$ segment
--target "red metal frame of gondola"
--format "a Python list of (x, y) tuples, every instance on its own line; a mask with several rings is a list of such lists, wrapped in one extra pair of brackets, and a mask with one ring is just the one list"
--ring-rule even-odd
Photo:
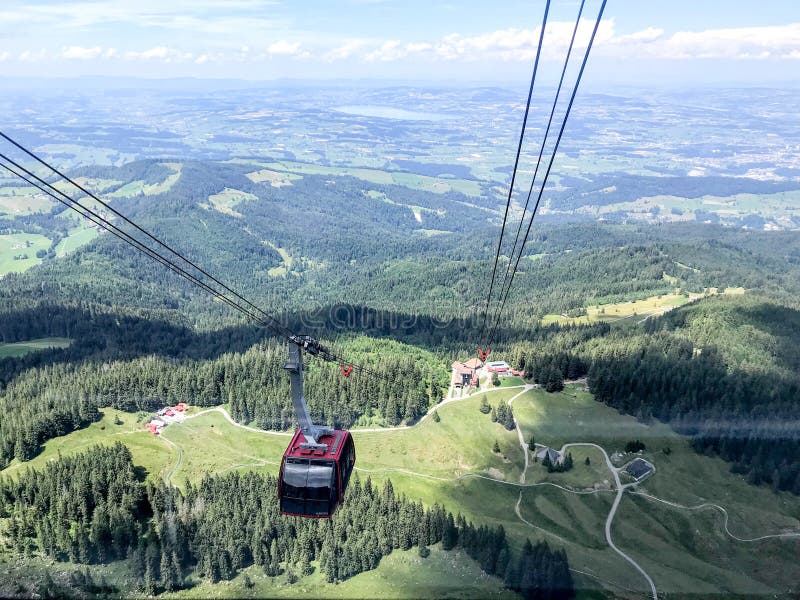
[(313, 450), (303, 447), (305, 439), (301, 429), (297, 429), (283, 456), (278, 479), (278, 496), (282, 498), (282, 485), (285, 462), (288, 457), (308, 459), (330, 460), (336, 463), (337, 477), (337, 493), (336, 502), (329, 513), (325, 515), (313, 515), (280, 511), (282, 515), (309, 518), (330, 518), (343, 500), (345, 490), (344, 481), (345, 471), (347, 467), (343, 462), (346, 457), (345, 452), (348, 446), (352, 447), (352, 464), (355, 465), (355, 447), (350, 432), (346, 430), (334, 430), (332, 435), (322, 436), (318, 441), (322, 444), (327, 445), (327, 450)]

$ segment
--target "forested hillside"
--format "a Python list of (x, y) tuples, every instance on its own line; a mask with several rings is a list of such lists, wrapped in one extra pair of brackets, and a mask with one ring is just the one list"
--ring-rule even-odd
[(596, 399), (646, 422), (654, 418), (671, 424), (678, 432), (691, 436), (696, 451), (719, 456), (731, 463), (732, 471), (745, 475), (750, 484), (770, 484), (773, 488), (800, 494), (800, 441), (796, 421), (800, 391), (800, 311), (757, 296), (705, 298), (644, 322), (642, 329), (622, 330), (599, 326), (561, 330), (553, 328), (530, 343), (517, 344), (511, 351), (513, 361), (544, 386), (558, 390), (564, 379), (588, 374), (588, 385)]
[[(432, 502), (428, 506), (368, 482), (353, 483), (344, 506), (331, 522), (294, 521), (276, 514), (276, 480), (262, 474), (217, 474), (177, 489), (152, 477), (144, 484), (126, 449), (119, 446), (52, 460), (42, 472), (26, 472), (18, 466), (36, 456), (48, 440), (85, 428), (102, 417), (101, 409), (147, 412), (182, 401), (201, 407), (224, 405), (237, 422), (264, 429), (289, 430), (296, 424), (284, 368), (286, 345), (106, 234), (60, 256), (54, 249), (72, 230), (59, 210), (11, 219), (3, 225), (46, 236), (54, 243), (36, 268), (4, 277), (0, 286), (0, 343), (59, 338), (68, 345), (0, 359), (0, 470), (12, 464), (17, 476), (0, 482), (0, 516), (14, 551), (81, 563), (124, 563), (136, 588), (149, 594), (180, 589), (190, 577), (227, 581), (254, 565), (269, 575), (308, 574), (312, 561), (331, 583), (374, 568), (390, 551), (439, 543), (447, 550), (457, 546), (512, 589), (534, 598), (570, 597), (572, 582), (564, 552), (540, 544), (511, 548), (502, 529), (470, 522)], [(145, 161), (119, 167), (90, 167), (79, 173), (114, 194), (129, 188), (143, 191), (115, 196), (114, 205), (234, 287), (293, 330), (314, 335), (381, 377), (358, 373), (342, 378), (338, 366), (308, 361), (305, 390), (313, 420), (325, 425), (382, 427), (416, 423), (446, 393), (450, 361), (474, 354), (498, 228), (493, 199), (366, 182), (351, 177), (305, 174), (271, 186), (257, 163), (183, 163), (178, 176), (163, 163)], [(800, 443), (794, 423), (800, 396), (800, 236), (793, 232), (759, 232), (696, 224), (558, 223), (544, 215), (527, 247), (491, 351), (548, 391), (562, 390), (565, 381), (585, 377), (595, 399), (643, 421), (659, 420), (690, 437), (697, 452), (723, 458), (751, 483), (800, 494)], [(606, 319), (605, 306), (649, 299), (663, 311)], [(514, 428), (512, 411), (502, 414), (503, 435)]]
[(475, 559), (486, 573), (501, 576), (509, 588), (522, 592), (525, 597), (557, 600), (573, 597), (573, 586), (564, 551), (553, 551), (545, 544), (526, 544), (520, 553), (511, 550), (502, 527), (476, 526), (436, 505), (430, 508), (395, 493), (390, 480), (381, 487), (356, 479), (348, 489), (346, 502), (332, 520), (302, 519), (280, 516), (277, 507), (277, 481), (272, 477), (253, 473), (206, 477), (196, 486), (188, 485), (185, 492), (160, 483), (145, 485), (138, 482), (129, 451), (120, 442), (109, 448), (97, 447), (79, 455), (50, 462), (43, 471), (28, 471), (14, 481), (0, 480), (0, 519), (7, 519), (11, 545), (20, 554), (37, 550), (52, 558), (82, 563), (106, 563), (126, 558), (135, 588), (148, 595), (181, 589), (190, 572), (215, 582), (232, 579), (241, 569), (255, 564), (272, 578), (286, 571), (305, 576), (313, 571), (312, 561), (316, 561), (330, 583), (379, 567), (380, 559), (395, 550), (419, 547), (422, 555), (430, 545), (440, 543), (445, 551), (458, 547)]
[[(133, 182), (151, 186), (173, 176), (169, 190), (117, 196), (115, 206), (280, 317), (290, 327), (334, 341), (344, 333), (359, 333), (381, 342), (361, 342), (355, 357), (386, 374), (389, 384), (355, 376), (344, 382), (331, 367), (313, 366), (309, 371), (309, 397), (315, 419), (347, 427), (361, 419), (390, 425), (414, 421), (443, 393), (449, 356), (474, 350), (496, 232), (491, 213), (475, 207), (479, 200), (452, 192), (442, 194), (342, 177), (303, 175), (278, 188), (258, 181), (251, 163), (183, 163), (176, 178), (167, 163), (142, 161), (119, 167), (87, 167), (78, 173), (113, 194)], [(800, 238), (792, 232), (765, 233), (691, 224), (666, 226), (577, 224), (552, 226), (545, 219), (532, 236), (497, 334), (500, 345), (540, 344), (534, 358), (515, 355), (530, 377), (556, 390), (561, 380), (592, 372), (591, 384), (601, 399), (644, 418), (655, 415), (694, 435), (707, 430), (722, 406), (741, 415), (768, 405), (783, 414), (793, 409), (796, 344), (772, 340), (775, 329), (792, 316), (800, 286)], [(236, 420), (282, 430), (293, 423), (279, 350), (266, 332), (234, 318), (226, 308), (107, 234), (62, 259), (51, 256), (26, 274), (6, 276), (0, 289), (0, 341), (13, 342), (52, 336), (73, 340), (68, 347), (0, 360), (1, 404), (6, 416), (0, 424), (0, 464), (33, 456), (42, 442), (93, 422), (102, 406), (146, 411), (166, 402), (185, 400), (204, 406), (228, 403)], [(679, 291), (683, 294), (734, 286), (771, 300), (752, 307), (742, 300), (709, 300), (643, 323), (644, 331), (597, 325), (581, 329), (542, 328), (538, 321), (546, 314), (583, 314), (587, 305), (634, 300)], [(768, 460), (740, 443), (700, 442), (697, 446), (718, 452), (749, 473), (753, 465), (763, 463), (750, 478), (754, 481), (773, 481), (779, 471), (778, 488), (793, 489), (795, 476), (774, 456)], [(42, 233), (65, 218), (57, 211), (13, 220), (14, 226)], [(236, 204), (221, 211), (211, 198), (233, 188), (241, 192)], [(437, 356), (416, 354), (412, 346), (389, 346), (388, 337), (433, 350)], [(714, 385), (733, 386), (729, 395), (710, 392), (708, 374), (714, 372)], [(748, 334), (720, 343), (720, 333), (744, 327)], [(647, 391), (649, 385), (671, 390), (663, 401)], [(650, 376), (642, 377), (640, 366), (655, 360)], [(654, 348), (676, 348), (662, 360)], [(748, 314), (771, 327), (748, 324)], [(693, 425), (678, 424), (677, 414)], [(392, 347), (375, 358), (374, 350)]]
[(672, 424), (677, 431), (692, 436), (695, 449), (699, 452), (717, 454), (731, 463), (733, 472), (744, 474), (751, 484), (767, 483), (777, 490), (788, 490), (800, 495), (800, 433), (796, 425), (800, 387), (800, 311), (753, 299), (734, 301), (713, 299), (682, 309), (647, 324), (648, 334), (638, 338), (605, 344), (597, 350), (589, 375), (589, 385), (598, 400), (646, 420), (653, 417)]
[[(178, 360), (153, 348), (158, 355), (125, 360), (94, 360), (83, 362), (63, 362), (26, 370), (9, 384), (0, 398), (0, 409), (6, 416), (0, 424), (0, 466), (5, 467), (11, 459), (26, 460), (35, 455), (42, 442), (84, 426), (101, 417), (98, 408), (109, 406), (130, 412), (151, 411), (180, 402), (201, 406), (213, 406), (228, 402), (231, 415), (240, 422), (253, 424), (264, 429), (285, 430), (297, 424), (291, 403), (288, 379), (283, 368), (287, 351), (285, 344), (258, 344), (242, 353), (228, 353), (209, 360)], [(337, 365), (311, 363), (305, 372), (306, 393), (314, 422), (342, 428), (352, 426), (359, 417), (377, 415), (388, 425), (414, 421), (424, 414), (430, 405), (440, 399), (446, 386), (447, 373), (432, 355), (394, 344), (391, 349), (366, 355), (359, 362), (380, 375), (377, 379), (359, 372), (343, 379)], [(342, 345), (359, 355), (359, 344), (356, 340)]]
[[(119, 196), (113, 201), (116, 208), (275, 313), (300, 313), (341, 303), (441, 318), (468, 317), (481, 309), (498, 231), (493, 195), (481, 200), (452, 192), (443, 194), (367, 182), (349, 177), (306, 175), (278, 188), (247, 178), (258, 166), (249, 163), (183, 163), (178, 180), (165, 192)], [(765, 233), (694, 224), (654, 225), (584, 224), (556, 225), (545, 216), (533, 231), (510, 298), (517, 309), (508, 322), (530, 329), (542, 314), (562, 312), (591, 304), (655, 295), (679, 287), (693, 292), (712, 287), (738, 286), (790, 297), (800, 281), (800, 242), (792, 232)], [(181, 317), (206, 328), (235, 323), (226, 309), (110, 235), (102, 235), (79, 250), (59, 259), (50, 254), (38, 268), (4, 278), (0, 297), (6, 307), (25, 306), (31, 298), (56, 302), (72, 299), (114, 306), (180, 311)], [(120, 167), (90, 167), (80, 172), (96, 182), (116, 182), (107, 194), (131, 181), (144, 183), (167, 175), (161, 162), (143, 161)], [(59, 207), (51, 213), (19, 217), (5, 224), (10, 228), (45, 235), (69, 222)], [(235, 204), (214, 204), (209, 198), (227, 194), (225, 190), (236, 190)]]

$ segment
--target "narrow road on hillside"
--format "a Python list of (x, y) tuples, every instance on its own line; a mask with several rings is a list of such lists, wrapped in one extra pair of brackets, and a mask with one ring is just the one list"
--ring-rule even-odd
[(728, 536), (739, 542), (746, 543), (756, 542), (769, 539), (784, 538), (800, 538), (800, 532), (786, 532), (775, 534), (767, 534), (752, 538), (742, 538), (737, 536), (731, 532), (728, 525), (729, 521), (729, 515), (726, 509), (719, 505), (711, 503), (705, 503), (695, 506), (686, 506), (659, 498), (643, 492), (631, 492), (632, 494), (643, 497), (650, 500), (659, 502), (675, 508), (691, 511), (710, 509), (719, 510), (723, 515), (723, 524), (724, 530)]
[[(518, 422), (515, 418), (514, 420), (515, 427), (517, 432), (520, 445), (521, 446), (524, 458), (524, 467), (520, 477), (520, 483), (523, 484), (525, 483), (526, 474), (529, 467), (528, 448)], [(509, 406), (513, 406), (513, 401), (534, 387), (532, 384), (526, 384), (523, 391), (517, 394), (508, 401)], [(517, 507), (519, 504), (518, 500)]]
[(181, 465), (183, 458), (183, 454), (182, 450), (179, 446), (169, 439), (163, 436), (162, 432), (161, 439), (176, 449), (178, 454), (176, 463), (165, 477), (165, 483), (169, 485), (171, 483), (171, 479), (174, 474)]
[(192, 415), (187, 416), (182, 420), (185, 421), (191, 419), (213, 412), (217, 412), (223, 415), (226, 420), (232, 425), (255, 433), (278, 436), (291, 437), (294, 433), (281, 432), (256, 428), (239, 423), (232, 418), (226, 409), (221, 406), (215, 407), (201, 411)]
[[(591, 447), (601, 452), (614, 480), (614, 489), (575, 490), (550, 482), (526, 483), (526, 476), (530, 465), (528, 454), (529, 450), (519, 424), (515, 418), (515, 426), (525, 462), (518, 482), (506, 481), (478, 473), (468, 473), (453, 477), (441, 477), (399, 468), (368, 469), (356, 467), (357, 471), (368, 473), (386, 473), (395, 472), (438, 481), (453, 482), (470, 478), (484, 479), (501, 485), (508, 485), (521, 488), (515, 507), (516, 516), (525, 524), (570, 546), (575, 543), (530, 522), (521, 514), (522, 490), (539, 486), (553, 486), (567, 493), (582, 495), (605, 493), (616, 493), (605, 522), (605, 538), (610, 548), (638, 571), (648, 583), (653, 600), (658, 599), (655, 583), (642, 566), (615, 544), (612, 535), (612, 525), (626, 489), (636, 486), (637, 482), (625, 484), (621, 482), (619, 474), (621, 469), (614, 466), (606, 450), (600, 445), (589, 442), (572, 442), (564, 444), (560, 451), (563, 455), (570, 447)], [(725, 533), (739, 542), (754, 542), (767, 539), (800, 537), (800, 532), (788, 532), (764, 535), (754, 538), (742, 538), (735, 535), (728, 529), (728, 513), (722, 506), (709, 503), (691, 507), (658, 498), (642, 492), (631, 493), (683, 510), (701, 510), (709, 508), (723, 512)], [(435, 405), (416, 423), (397, 427), (353, 429), (353, 433), (366, 432), (375, 433), (410, 429), (420, 424), (442, 405), (471, 398), (473, 396), (455, 397), (449, 392), (442, 401)], [(221, 413), (231, 425), (259, 434), (289, 437), (291, 433), (264, 430), (237, 423), (223, 407), (217, 406), (186, 417), (187, 420), (215, 411)], [(489, 393), (512, 389), (520, 389), (518, 393), (508, 400), (509, 405), (536, 386), (527, 384), (489, 389), (481, 393)], [(182, 464), (182, 452), (179, 446), (165, 437), (166, 442), (178, 449), (178, 460), (166, 477), (167, 483)], [(255, 466), (255, 464), (242, 464), (231, 467)], [(584, 574), (597, 578), (594, 574)], [(249, 457), (264, 462), (255, 457)]]
[[(606, 520), (605, 527), (605, 535), (608, 545), (641, 573), (650, 587), (653, 599), (657, 600), (657, 593), (655, 585), (651, 577), (633, 558), (617, 547), (612, 538), (611, 527), (622, 497), (626, 488), (634, 484), (622, 485), (619, 476), (619, 470), (614, 466), (605, 450), (597, 444), (584, 442), (565, 443), (560, 450), (562, 457), (569, 447), (578, 447), (583, 446), (597, 448), (603, 455), (606, 463), (614, 478), (615, 483), (616, 495)], [(515, 418), (515, 425), (519, 441), (525, 460), (524, 468), (520, 477), (520, 484), (525, 484), (525, 478), (529, 466), (528, 447), (524, 439), (519, 423)], [(522, 516), (520, 507), (522, 499), (522, 492), (521, 490), (515, 507), (515, 511), (518, 518), (529, 526), (541, 531), (545, 530), (529, 522)], [(509, 400), (507, 404), (512, 405), (514, 400), (532, 388), (532, 385), (526, 385), (524, 390)], [(556, 537), (564, 541), (560, 536), (550, 533)]]
[(408, 429), (419, 425), (431, 416), (436, 410), (444, 405), (449, 403), (467, 400), (483, 393), (487, 394), (500, 391), (512, 389), (520, 389), (525, 388), (522, 393), (528, 389), (531, 389), (535, 386), (527, 385), (499, 387), (481, 391), (476, 394), (471, 396), (451, 397), (449, 393), (445, 398), (428, 410), (424, 416), (414, 423), (410, 425), (404, 425), (392, 427), (374, 428), (354, 428), (349, 430), (354, 433), (365, 432), (372, 432), (395, 431)]
[(656, 587), (652, 579), (642, 567), (631, 557), (619, 548), (613, 541), (611, 530), (613, 521), (622, 498), (626, 489), (636, 485), (636, 483), (627, 484), (623, 485), (620, 479), (619, 474), (620, 469), (614, 467), (605, 449), (594, 443), (582, 442), (565, 443), (561, 450), (562, 455), (569, 447), (591, 447), (599, 450), (603, 455), (606, 462), (607, 466), (613, 475), (617, 492), (605, 523), (605, 534), (606, 540), (610, 547), (627, 561), (637, 570), (641, 573), (650, 586), (653, 599), (657, 600), (657, 592)]

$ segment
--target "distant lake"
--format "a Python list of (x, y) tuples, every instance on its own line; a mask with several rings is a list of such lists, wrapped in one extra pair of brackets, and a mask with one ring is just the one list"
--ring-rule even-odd
[(439, 121), (448, 119), (452, 117), (445, 114), (428, 112), (412, 111), (390, 107), (374, 105), (348, 105), (334, 108), (335, 111), (347, 114), (363, 116), (402, 120), (418, 121), (422, 120), (431, 121)]

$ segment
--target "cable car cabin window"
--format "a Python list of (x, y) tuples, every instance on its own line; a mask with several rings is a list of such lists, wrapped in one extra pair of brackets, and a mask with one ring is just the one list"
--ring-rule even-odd
[(354, 466), (355, 460), (355, 450), (352, 438), (348, 437), (345, 447), (343, 450), (341, 459), (342, 471), (343, 490), (347, 488), (348, 482)]
[(283, 475), (281, 485), (281, 511), (294, 514), (305, 514), (306, 485), (308, 466), (308, 460), (293, 458), (287, 458), (284, 465)]
[(299, 515), (318, 516), (328, 516), (337, 502), (337, 483), (335, 463), (329, 461), (304, 459), (287, 457), (284, 467), (281, 485), (281, 508), (283, 512)]

